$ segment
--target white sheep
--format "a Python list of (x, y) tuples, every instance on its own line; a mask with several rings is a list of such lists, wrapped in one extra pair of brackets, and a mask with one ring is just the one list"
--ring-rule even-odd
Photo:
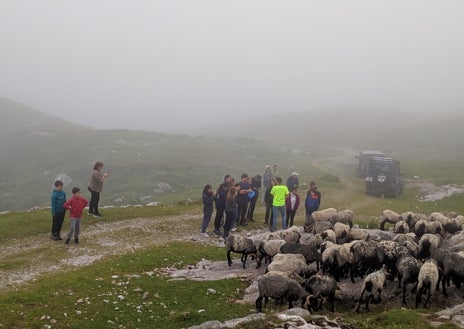
[(337, 210), (334, 208), (327, 208), (325, 209), (316, 211), (312, 213), (312, 219), (316, 222), (321, 222), (321, 221), (325, 222), (329, 221), (332, 216), (337, 213)]
[(430, 221), (437, 221), (444, 225), (448, 222), (449, 222), (450, 218), (443, 214), (439, 212), (432, 212), (430, 216)]
[(286, 241), (282, 239), (278, 239), (280, 240), (267, 240), (262, 242), (258, 249), (259, 253), (258, 260), (258, 267), (260, 266), (263, 258), (264, 258), (266, 264), (271, 263), (272, 259), (276, 254), (280, 252), (280, 247), (286, 243)]
[(228, 265), (231, 266), (232, 264), (231, 256), (231, 252), (239, 253), (242, 254), (241, 259), (242, 264), (243, 268), (246, 268), (246, 261), (249, 254), (254, 255), (256, 259), (257, 250), (256, 246), (255, 241), (249, 238), (236, 234), (232, 234), (227, 237), (225, 241), (227, 255)]
[(333, 230), (327, 230), (323, 232), (319, 235), (322, 237), (323, 241), (331, 241), (333, 243), (337, 243), (337, 239), (336, 234)]
[(352, 210), (346, 209), (345, 210), (338, 212), (334, 214), (330, 217), (329, 221), (335, 226), (335, 223), (341, 223), (349, 225), (349, 227), (353, 227), (353, 222), (354, 214)]
[(381, 295), (383, 288), (386, 284), (386, 276), (385, 267), (368, 275), (364, 280), (361, 290), (361, 294), (359, 298), (357, 309), (358, 314), (360, 311), (360, 306), (363, 299), (363, 296), (366, 291), (368, 292), (365, 303), (365, 307), (366, 311), (369, 311), (369, 301), (374, 301), (374, 296), (378, 291), (378, 298), (377, 302), (381, 302)]
[(425, 301), (423, 306), (425, 309), (433, 294), (434, 296), (434, 291), (439, 289), (439, 282), (440, 278), (439, 271), (436, 261), (431, 258), (423, 263), (419, 272), (418, 281), (416, 292), (416, 309), (421, 302), (422, 295), (428, 291), (427, 299)]
[(391, 210), (388, 209), (383, 211), (379, 219), (380, 221), (380, 229), (383, 230), (385, 229), (385, 223), (389, 222), (387, 223), (395, 224), (403, 219), (400, 214), (397, 213)]
[(363, 229), (355, 226), (351, 228), (349, 234), (349, 241), (358, 240), (368, 240), (370, 233), (368, 229)]
[(281, 239), (285, 240), (287, 242), (299, 242), (301, 235), (301, 231), (299, 227), (294, 225), (280, 232)]
[(333, 230), (335, 233), (337, 241), (340, 244), (350, 241), (350, 226), (346, 224), (340, 223), (342, 222), (338, 222), (334, 224), (334, 228)]
[(296, 281), (300, 284), (302, 284), (307, 280), (293, 271), (285, 271), (287, 272), (279, 271), (270, 271), (264, 274), (264, 275), (268, 276), (277, 275), (295, 280)]
[(439, 248), (443, 240), (441, 236), (439, 235), (427, 233), (423, 235), (419, 241), (419, 253), (418, 255), (420, 259), (424, 259), (428, 258), (431, 254), (432, 253)]
[(406, 221), (400, 221), (395, 224), (394, 231), (395, 234), (401, 234), (408, 233), (409, 231), (409, 226)]
[(277, 253), (273, 258), (273, 262), (267, 266), (267, 272), (274, 271), (289, 272), (293, 272), (304, 277), (308, 277), (311, 274), (316, 272), (311, 266), (306, 264), (306, 260), (304, 256), (300, 254), (285, 254)]

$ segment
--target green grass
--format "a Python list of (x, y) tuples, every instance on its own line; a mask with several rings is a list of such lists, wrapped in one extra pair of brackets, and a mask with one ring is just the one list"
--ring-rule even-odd
[[(42, 233), (47, 233), (51, 231), (52, 218), (50, 210), (42, 209), (27, 211), (15, 211), (0, 215), (0, 243), (9, 239), (17, 239)], [(101, 223), (105, 223), (136, 218), (144, 218), (159, 217), (173, 215), (177, 215), (182, 213), (198, 211), (199, 206), (194, 204), (192, 205), (164, 205), (156, 207), (131, 207), (100, 209), (104, 216), (103, 218), (96, 218), (87, 216), (84, 211), (82, 222), (82, 226), (92, 226)], [(69, 215), (67, 214), (61, 233), (66, 232)]]
[[(249, 314), (251, 306), (234, 303), (240, 296), (247, 284), (237, 279), (211, 281), (170, 280), (156, 270), (167, 266), (182, 268), (188, 264), (195, 264), (204, 257), (210, 260), (224, 260), (224, 248), (214, 247), (193, 243), (176, 242), (141, 252), (114, 258), (91, 266), (72, 270), (66, 273), (49, 274), (41, 276), (37, 281), (25, 285), (18, 291), (10, 291), (0, 295), (0, 313), (4, 315), (0, 320), (0, 327), (11, 328), (41, 328), (56, 321), (52, 328), (180, 328), (190, 326), (214, 319), (222, 321), (232, 318)], [(217, 294), (207, 294), (210, 288), (215, 290)]]

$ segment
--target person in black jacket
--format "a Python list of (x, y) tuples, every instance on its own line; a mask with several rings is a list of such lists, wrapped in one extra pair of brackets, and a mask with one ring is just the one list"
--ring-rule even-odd
[(224, 214), (226, 209), (226, 196), (228, 192), (229, 188), (229, 184), (226, 180), (221, 184), (219, 186), (216, 195), (215, 201), (216, 209), (216, 213), (214, 223), (214, 232), (215, 234), (220, 236), (221, 234), (220, 228), (223, 221)]
[(273, 217), (272, 207), (273, 203), (273, 195), (269, 192), (271, 192), (272, 188), (276, 183), (277, 182), (273, 179), (270, 180), (270, 185), (266, 190), (264, 196), (265, 203), (266, 209), (265, 216), (265, 220), (264, 224), (272, 224), (272, 220), (270, 221)]
[(253, 221), (254, 221), (253, 217), (255, 208), (258, 198), (259, 194), (259, 190), (261, 189), (261, 175), (258, 174), (251, 179), (251, 187), (253, 192), (254, 190), (254, 194), (250, 200), (247, 215), (248, 220)]

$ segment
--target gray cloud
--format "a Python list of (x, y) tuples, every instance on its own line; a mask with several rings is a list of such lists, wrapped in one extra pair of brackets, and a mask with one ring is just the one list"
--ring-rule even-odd
[(314, 1), (178, 1), (137, 1), (20, 0), (0, 2), (0, 38), (3, 42), (0, 57), (0, 95), (74, 122), (99, 128), (127, 128), (173, 132), (192, 126), (291, 111), (303, 111), (331, 107), (369, 106), (410, 111), (463, 110), (464, 97), (461, 90), (464, 83), (463, 47), (464, 33), (464, 2), (457, 0)]

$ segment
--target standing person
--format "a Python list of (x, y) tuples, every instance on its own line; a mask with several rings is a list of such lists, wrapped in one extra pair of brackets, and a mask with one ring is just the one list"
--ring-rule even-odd
[(285, 200), (289, 193), (288, 187), (282, 184), (282, 177), (276, 177), (276, 185), (272, 188), (271, 193), (273, 197), (273, 218), (272, 223), (271, 232), (277, 231), (277, 223), (278, 213), (282, 214), (281, 215), (282, 221), (282, 229), (287, 229), (286, 217)]
[(206, 230), (208, 226), (212, 216), (213, 210), (213, 205), (215, 196), (215, 192), (213, 190), (211, 184), (206, 184), (208, 185), (205, 185), (202, 192), (203, 212), (203, 219), (201, 229), (201, 236), (204, 237), (209, 237), (209, 236), (206, 232)]
[(289, 227), (293, 226), (294, 218), (296, 214), (296, 212), (299, 207), (300, 201), (300, 197), (297, 192), (297, 188), (293, 188), (295, 189), (292, 189), (290, 194), (286, 197), (286, 215)]
[(237, 212), (236, 193), (237, 191), (236, 186), (233, 185), (229, 187), (226, 197), (226, 208), (225, 212), (226, 214), (226, 218), (224, 228), (224, 233), (223, 235), (224, 239), (228, 237), (230, 232), (233, 228), (235, 220), (236, 220)]
[(271, 193), (272, 187), (276, 185), (276, 180), (272, 179), (271, 178), (270, 185), (266, 190), (264, 194), (265, 200), (266, 211), (265, 212), (265, 220), (264, 224), (269, 224), (271, 227), (272, 225), (273, 213), (272, 209), (273, 203), (273, 197)]
[(90, 179), (88, 186), (88, 190), (90, 191), (91, 195), (89, 206), (89, 210), (88, 214), (97, 217), (102, 217), (98, 210), (100, 195), (103, 187), (103, 183), (105, 179), (109, 176), (109, 172), (101, 173), (104, 166), (102, 162), (97, 161), (94, 166), (91, 174)]
[(226, 207), (226, 197), (229, 187), (229, 183), (225, 181), (221, 184), (220, 184), (216, 193), (215, 202), (216, 209), (216, 213), (214, 221), (214, 233), (217, 235), (221, 235), (220, 229)]
[(278, 177), (278, 165), (276, 164), (275, 163), (272, 167), (272, 178), (276, 179), (274, 178)]
[(239, 188), (237, 197), (238, 211), (237, 225), (247, 226), (247, 218), (246, 218), (249, 199), (248, 194), (251, 190), (252, 192), (251, 185), (248, 181), (248, 175), (244, 172), (241, 176), (241, 180), (239, 184)]
[[(316, 194), (319, 200), (319, 205), (320, 207), (321, 197), (321, 193), (318, 189), (315, 182), (313, 181), (311, 181), (310, 184), (310, 190), (313, 190)], [(317, 208), (316, 210), (318, 210)]]
[(66, 194), (63, 188), (64, 185), (62, 180), (56, 180), (54, 184), (55, 187), (51, 195), (51, 204), (52, 220), (51, 239), (56, 240), (62, 240), (61, 235), (61, 231), (65, 216), (66, 212), (64, 205), (66, 201)]
[(247, 214), (247, 218), (251, 221), (254, 222), (254, 213), (256, 204), (259, 197), (259, 192), (261, 188), (262, 184), (261, 183), (261, 175), (255, 175), (251, 180), (251, 188), (254, 193), (254, 194), (250, 200)]
[(80, 222), (82, 215), (83, 209), (87, 206), (88, 202), (85, 198), (81, 197), (80, 189), (77, 187), (72, 188), (72, 194), (73, 194), (72, 198), (65, 202), (64, 207), (65, 209), (70, 210), (70, 226), (65, 243), (68, 244), (70, 243), (70, 239), (74, 236), (75, 243), (79, 243), (80, 226)]
[(263, 184), (264, 190), (262, 194), (263, 195), (262, 199), (262, 203), (265, 204), (265, 191), (270, 187), (272, 176), (272, 169), (271, 165), (266, 165), (264, 174), (263, 175)]
[(298, 176), (299, 176), (298, 172), (294, 172), (288, 177), (287, 182), (287, 187), (289, 191), (291, 191), (296, 188), (298, 190), (299, 182)]
[(312, 217), (313, 212), (318, 210), (320, 205), (320, 200), (317, 194), (314, 190), (310, 188), (307, 193), (305, 201), (306, 214), (305, 217), (305, 231), (308, 230), (308, 232), (312, 232), (314, 225), (314, 221)]

